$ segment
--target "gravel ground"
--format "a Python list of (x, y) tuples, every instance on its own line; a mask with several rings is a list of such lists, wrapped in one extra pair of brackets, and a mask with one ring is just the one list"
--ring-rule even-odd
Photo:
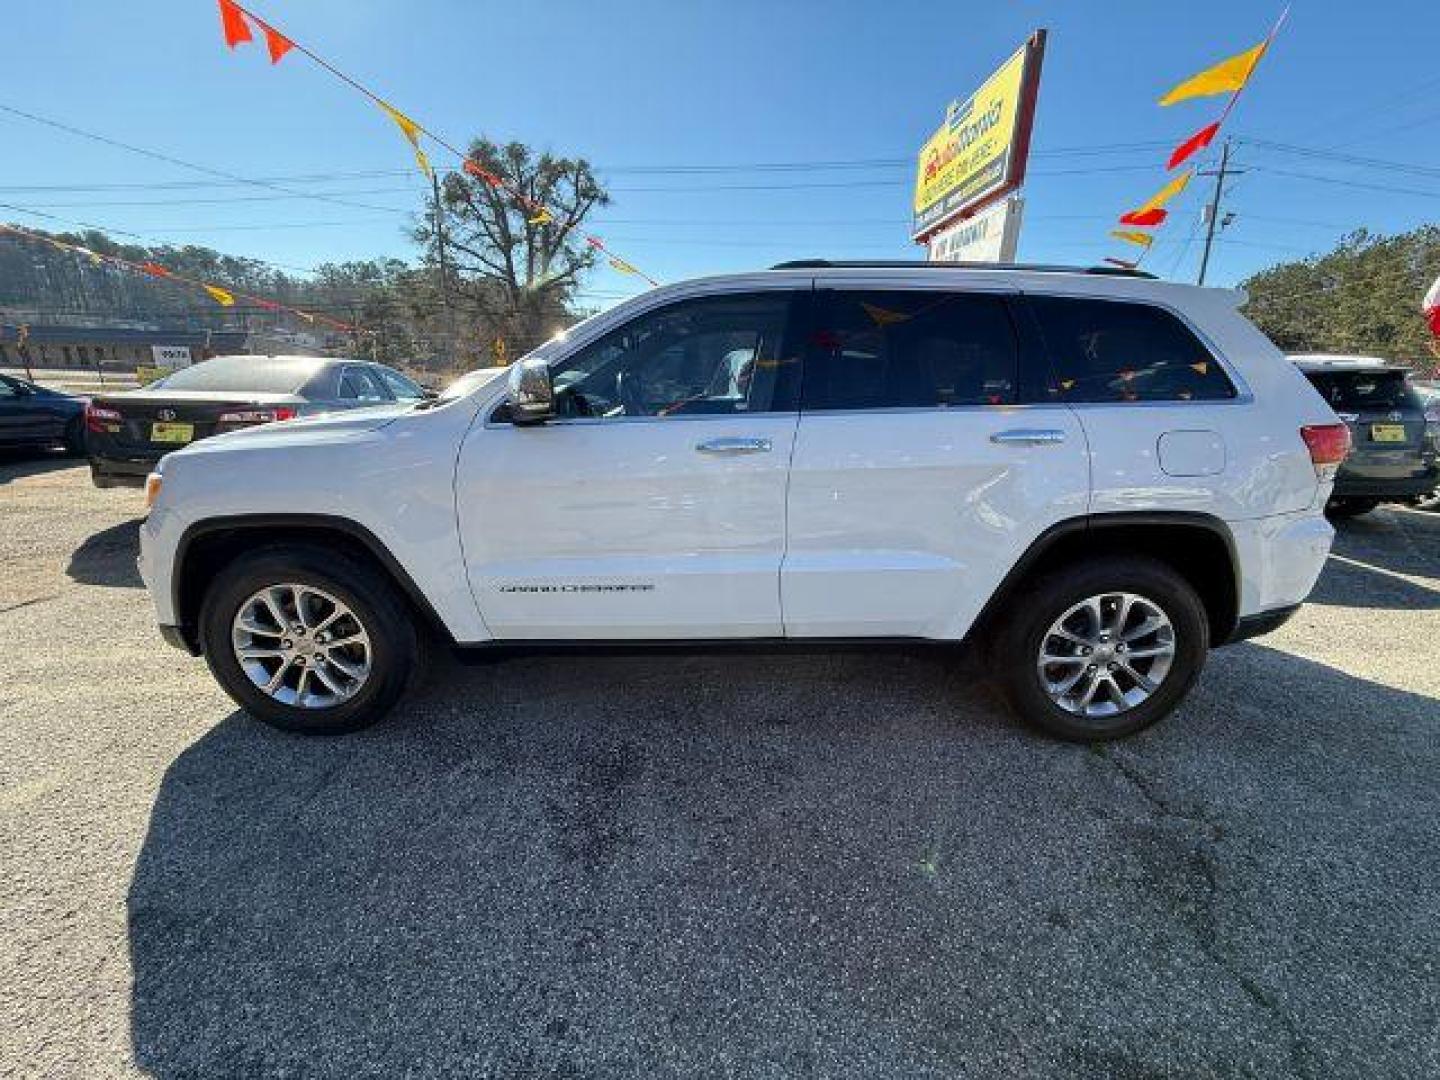
[(1189, 704), (1160, 728), (1102, 751), (1054, 744), (1015, 726), (966, 664), (947, 652), (524, 657), (464, 667), (446, 659), (424, 692), (377, 730), (338, 741), (277, 735), (235, 711), (198, 662), (160, 644), (133, 566), (138, 493), (93, 490), (82, 467), (14, 458), (0, 463), (0, 731), (0, 1074), (56, 1077), (333, 1075), (882, 1077), (1433, 1076), (1440, 1072), (1440, 830), (1435, 829), (1440, 717), (1440, 516), (1391, 509), (1345, 526), (1315, 600), (1278, 633), (1216, 653)]

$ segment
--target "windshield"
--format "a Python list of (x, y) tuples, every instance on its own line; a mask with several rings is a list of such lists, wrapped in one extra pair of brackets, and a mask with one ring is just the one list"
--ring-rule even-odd
[(288, 394), (294, 394), (316, 373), (318, 365), (315, 360), (296, 357), (230, 356), (211, 359), (175, 371), (148, 385), (147, 389)]
[(1320, 372), (1311, 374), (1312, 381), (1331, 406), (1338, 411), (1387, 410), (1408, 407), (1418, 407), (1419, 403), (1403, 372), (1382, 370), (1373, 372)]

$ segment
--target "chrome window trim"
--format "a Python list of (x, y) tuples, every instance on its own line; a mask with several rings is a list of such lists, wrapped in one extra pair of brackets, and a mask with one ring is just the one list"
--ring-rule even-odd
[(575, 417), (551, 419), (538, 424), (526, 424), (516, 425), (510, 422), (492, 420), (493, 413), (507, 402), (501, 401), (492, 409), (483, 426), (488, 429), (508, 429), (534, 427), (569, 426), (614, 426), (618, 424), (645, 424), (707, 421), (742, 422), (749, 419), (772, 418), (795, 418), (800, 415), (799, 410), (754, 412), (740, 412), (729, 414), (679, 414), (672, 416), (651, 416)]

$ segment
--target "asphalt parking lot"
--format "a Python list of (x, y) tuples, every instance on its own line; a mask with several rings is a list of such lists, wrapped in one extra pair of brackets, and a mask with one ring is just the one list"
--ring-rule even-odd
[(943, 652), (521, 657), (466, 667), (443, 660), (423, 691), (380, 729), (335, 741), (280, 736), (236, 712), (199, 663), (161, 644), (134, 566), (139, 493), (92, 490), (85, 470), (58, 458), (0, 460), (0, 1074), (68, 1077), (333, 1075), (882, 1077), (1429, 1076), (1440, 1074), (1440, 515), (1388, 509), (1345, 526), (1314, 601), (1278, 633), (1215, 654), (1191, 702), (1160, 728), (1104, 750), (1053, 744), (1015, 726), (964, 660)]

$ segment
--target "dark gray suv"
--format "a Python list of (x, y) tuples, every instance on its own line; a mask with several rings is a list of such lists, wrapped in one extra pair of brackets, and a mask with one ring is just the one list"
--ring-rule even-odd
[(1290, 357), (1350, 429), (1353, 447), (1339, 470), (1327, 512), (1332, 517), (1351, 517), (1371, 511), (1381, 502), (1411, 502), (1434, 491), (1440, 483), (1440, 427), (1428, 421), (1421, 398), (1410, 383), (1408, 368), (1379, 359), (1353, 356), (1297, 355)]

